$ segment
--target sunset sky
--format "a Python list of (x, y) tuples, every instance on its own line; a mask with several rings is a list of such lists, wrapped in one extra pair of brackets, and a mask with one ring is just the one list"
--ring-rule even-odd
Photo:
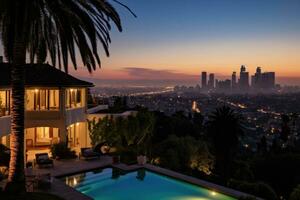
[(276, 71), (277, 76), (300, 77), (300, 0), (119, 0), (131, 8), (139, 16), (135, 18), (121, 6), (114, 4), (121, 16), (124, 29), (122, 33), (112, 30), (112, 43), (110, 47), (111, 56), (107, 58), (102, 53), (102, 69), (95, 72), (91, 75), (84, 69), (80, 69), (75, 73), (72, 69), (71, 73), (79, 77), (90, 77), (99, 79), (185, 79), (199, 77), (201, 71), (213, 72), (220, 76), (229, 75), (234, 71), (238, 71), (241, 64), (247, 65), (250, 72), (254, 72), (256, 66), (261, 66), (264, 71)]
[[(285, 76), (300, 77), (300, 0), (253, 0), (249, 1), (241, 0), (124, 0), (121, 1), (127, 5), (137, 14), (139, 18), (134, 18), (124, 9), (116, 5), (121, 14), (123, 21), (124, 30), (121, 34), (113, 30), (112, 34), (111, 55), (108, 59), (103, 56), (103, 62), (102, 69), (94, 73), (91, 77), (105, 79), (134, 79), (145, 78), (152, 79), (184, 77), (191, 75), (198, 76), (202, 70), (222, 75), (230, 75), (233, 70), (238, 71), (241, 64), (246, 64), (250, 72), (254, 72), (256, 66), (260, 66), (266, 71), (276, 71), (278, 76)], [(85, 71), (80, 70), (76, 75), (89, 76)]]

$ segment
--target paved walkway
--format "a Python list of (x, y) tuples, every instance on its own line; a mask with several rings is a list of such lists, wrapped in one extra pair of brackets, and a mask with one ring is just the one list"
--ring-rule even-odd
[(91, 198), (79, 192), (73, 188), (68, 186), (63, 182), (56, 177), (58, 177), (70, 174), (79, 173), (77, 172), (87, 171), (99, 168), (102, 168), (106, 166), (111, 166), (112, 162), (112, 158), (108, 156), (103, 156), (99, 159), (89, 160), (73, 160), (75, 159), (69, 160), (54, 160), (54, 168), (42, 168), (26, 169), (26, 175), (37, 174), (35, 175), (50, 173), (52, 177), (52, 183), (50, 189), (42, 192), (47, 192), (61, 197), (65, 200), (91, 200)]

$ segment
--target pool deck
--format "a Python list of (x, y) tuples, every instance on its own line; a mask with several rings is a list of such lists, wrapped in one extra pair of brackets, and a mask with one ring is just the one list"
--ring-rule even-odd
[(37, 174), (43, 174), (50, 173), (52, 177), (52, 181), (51, 188), (45, 191), (41, 191), (56, 195), (66, 200), (91, 200), (93, 199), (79, 192), (75, 189), (66, 185), (66, 184), (57, 178), (58, 177), (70, 174), (78, 173), (79, 172), (92, 170), (98, 168), (102, 168), (107, 166), (111, 166), (112, 162), (112, 158), (108, 156), (103, 156), (99, 159), (89, 160), (81, 160), (77, 159), (67, 160), (54, 160), (54, 168), (42, 168), (26, 169), (26, 175)]
[[(54, 168), (41, 168), (43, 169), (36, 168), (32, 170), (27, 170), (26, 173), (29, 174), (33, 173), (38, 174), (50, 173), (53, 178), (52, 186), (47, 192), (57, 195), (67, 200), (89, 200), (93, 199), (89, 197), (68, 186), (63, 182), (57, 178), (63, 176), (105, 167), (115, 167), (121, 169), (125, 171), (133, 171), (139, 169), (145, 169), (151, 171), (174, 178), (194, 184), (211, 190), (217, 192), (237, 198), (243, 196), (253, 196), (248, 194), (241, 192), (225, 187), (218, 185), (202, 180), (163, 168), (158, 167), (150, 164), (142, 165), (128, 165), (120, 163), (121, 164), (112, 164), (112, 158), (108, 156), (104, 156), (100, 159), (90, 160), (75, 160), (55, 161)], [(256, 197), (257, 200), (263, 200), (260, 198)]]

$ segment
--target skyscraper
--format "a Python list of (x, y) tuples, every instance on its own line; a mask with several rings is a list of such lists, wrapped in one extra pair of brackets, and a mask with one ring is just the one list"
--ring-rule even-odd
[(246, 68), (245, 65), (242, 65), (240, 71), (239, 87), (239, 89), (243, 91), (247, 91), (249, 88), (249, 72), (246, 72)]
[(219, 81), (218, 82), (218, 83), (217, 87), (216, 87), (219, 92), (224, 92), (226, 93), (231, 91), (231, 88), (232, 84), (230, 79), (225, 79), (227, 80)]
[(275, 72), (265, 72), (261, 74), (263, 75), (262, 76), (261, 80), (262, 84), (261, 87), (264, 89), (271, 89), (275, 87)]
[(237, 81), (236, 72), (233, 72), (232, 74), (231, 83), (232, 85), (231, 86), (233, 89), (236, 88)]
[(201, 81), (202, 85), (201, 83), (202, 89), (206, 89), (207, 87), (207, 72), (202, 72), (202, 76), (200, 77), (202, 77)]
[(256, 73), (251, 77), (251, 86), (256, 89), (259, 88), (261, 88), (262, 84), (262, 78), (261, 67), (257, 67), (256, 69)]
[(261, 67), (257, 67), (256, 72), (252, 77), (251, 84), (252, 88), (256, 89), (257, 90), (267, 89), (271, 89), (275, 87), (275, 72), (266, 72), (262, 73)]
[(210, 75), (209, 73), (208, 87), (209, 89), (213, 89), (214, 87), (214, 81), (215, 83), (214, 75), (212, 72)]

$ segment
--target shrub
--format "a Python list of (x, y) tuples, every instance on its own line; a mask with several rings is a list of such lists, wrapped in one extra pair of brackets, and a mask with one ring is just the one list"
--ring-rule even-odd
[(182, 172), (186, 173), (192, 170), (196, 170), (202, 173), (207, 175), (211, 174), (211, 171), (214, 164), (214, 159), (209, 150), (206, 143), (202, 141), (197, 140), (189, 136), (183, 137), (178, 137), (174, 135), (169, 136), (169, 137), (154, 148), (154, 156), (160, 160), (158, 164), (163, 167)]
[(0, 171), (0, 182), (5, 178), (4, 174)]
[(291, 193), (293, 188), (297, 186), (300, 182), (300, 154), (295, 154), (288, 153), (284, 154), (280, 154), (268, 155), (255, 158), (252, 167), (255, 178), (258, 180), (269, 183), (276, 192), (281, 195), (287, 197)]
[(272, 188), (268, 185), (264, 183), (261, 182), (251, 183), (241, 181), (233, 180), (233, 179), (228, 182), (228, 186), (237, 190), (242, 191), (247, 193), (252, 194), (256, 196), (261, 197), (267, 200), (274, 200), (278, 199), (276, 194)]
[(52, 145), (51, 150), (51, 151), (53, 158), (60, 159), (68, 159), (75, 158), (77, 157), (75, 151), (73, 151), (68, 147), (67, 147), (66, 143), (62, 142), (60, 142), (60, 143)]
[(9, 165), (10, 156), (8, 152), (9, 149), (5, 146), (2, 144), (0, 144), (0, 166), (4, 166), (8, 167)]
[(123, 151), (119, 153), (120, 155), (120, 160), (121, 162), (129, 165), (134, 164), (136, 164), (137, 160), (137, 154), (133, 151), (126, 150), (128, 151)]
[(244, 196), (242, 197), (241, 197), (237, 200), (256, 200), (257, 198), (250, 196)]
[(289, 198), (289, 200), (300, 200), (300, 185), (298, 185), (292, 192)]
[(254, 180), (254, 176), (252, 171), (248, 163), (244, 161), (239, 160), (235, 160), (237, 161), (234, 161), (231, 171), (231, 178), (236, 180), (245, 181), (249, 182)]

